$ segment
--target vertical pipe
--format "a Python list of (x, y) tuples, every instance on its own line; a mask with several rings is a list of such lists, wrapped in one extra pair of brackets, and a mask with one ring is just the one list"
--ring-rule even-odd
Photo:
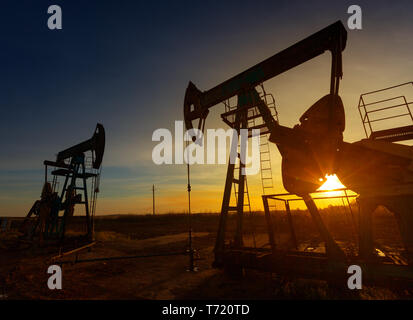
[[(92, 218), (89, 209), (89, 201), (87, 187), (85, 161), (84, 156), (80, 165), (82, 168), (82, 173), (83, 189), (85, 201), (85, 206), (87, 225), (87, 233), (90, 241), (93, 241), (94, 235), (92, 229)], [(74, 186), (76, 189), (76, 184)], [(74, 197), (76, 194), (75, 192)], [(69, 196), (72, 197), (72, 195)]]
[(267, 227), (269, 239), (269, 241), (273, 255), (275, 255), (275, 251), (276, 247), (274, 236), (274, 229), (268, 203), (268, 197), (264, 195), (262, 197), (264, 206), (266, 222), (267, 222)]
[(192, 233), (191, 212), (191, 198), (190, 194), (191, 190), (190, 179), (190, 170), (189, 163), (187, 163), (187, 182), (188, 202), (188, 231), (189, 251), (189, 271), (193, 272), (194, 270), (195, 272), (194, 263), (194, 252), (192, 242)]
[(315, 224), (319, 232), (325, 243), (327, 257), (328, 256), (339, 259), (344, 258), (344, 253), (334, 240), (325, 225), (319, 213), (318, 209), (310, 195), (307, 194), (302, 196), (303, 199), (308, 209), (313, 221)]
[(331, 75), (330, 82), (330, 94), (334, 94), (335, 92), (335, 87), (336, 83), (335, 78), (336, 80), (337, 62), (337, 56), (336, 51), (335, 49), (331, 51), (332, 55)]
[(152, 188), (153, 198), (153, 215), (155, 215), (155, 189), (154, 184)]
[(364, 197), (359, 197), (359, 203), (360, 207), (359, 216), (359, 256), (363, 259), (368, 260), (373, 259), (374, 255), (373, 227), (372, 225), (373, 219), (373, 212), (376, 208), (377, 204), (374, 200), (374, 198)]
[(289, 225), (291, 236), (292, 241), (294, 246), (297, 251), (298, 249), (298, 245), (294, 228), (293, 224), (291, 211), (290, 209), (289, 200), (285, 201), (285, 206), (287, 214), (287, 217)]
[[(225, 238), (227, 219), (230, 202), (232, 185), (234, 180), (234, 175), (235, 161), (233, 161), (231, 152), (234, 150), (237, 152), (238, 141), (239, 136), (238, 135), (234, 135), (231, 142), (231, 150), (229, 158), (227, 173), (223, 198), (219, 223), (214, 252), (215, 254), (214, 266), (219, 266), (222, 262), (222, 253), (224, 249), (225, 245)], [(235, 115), (234, 130), (239, 134), (240, 124), (239, 111)]]
[[(248, 149), (247, 151), (248, 134), (244, 142), (239, 130), (238, 136), (241, 137), (240, 142), (240, 152), (239, 157), (240, 161), (239, 166), (239, 174), (238, 178), (239, 184), (238, 188), (237, 211), (237, 225), (235, 237), (234, 241), (236, 247), (241, 248), (243, 245), (243, 214), (244, 204), (245, 188), (245, 184), (246, 178), (244, 173), (247, 155)], [(241, 129), (247, 129), (247, 109), (241, 111)]]

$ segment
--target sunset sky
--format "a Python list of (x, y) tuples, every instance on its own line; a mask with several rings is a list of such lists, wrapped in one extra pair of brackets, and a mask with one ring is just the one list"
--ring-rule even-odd
[[(40, 195), (43, 182), (43, 160), (54, 160), (57, 152), (90, 137), (97, 122), (104, 124), (107, 139), (98, 204), (97, 214), (148, 213), (152, 210), (152, 183), (157, 187), (157, 212), (182, 212), (187, 210), (186, 169), (184, 165), (155, 165), (150, 157), (157, 142), (152, 142), (152, 132), (160, 127), (173, 130), (175, 120), (183, 120), (183, 100), (187, 83), (191, 80), (202, 90), (207, 90), (294, 43), (338, 20), (347, 25), (347, 9), (355, 1), (165, 1), (156, 3), (132, 1), (39, 1), (1, 1), (0, 20), (1, 47), (0, 54), (0, 101), (1, 105), (0, 128), (0, 216), (24, 216)], [(356, 1), (363, 11), (363, 30), (348, 30), (347, 46), (343, 54), (344, 75), (339, 89), (346, 111), (345, 141), (353, 142), (365, 137), (357, 107), (361, 93), (413, 80), (412, 0), (400, 1)], [(275, 96), (281, 124), (292, 127), (306, 109), (329, 91), (330, 54), (325, 54), (265, 83), (266, 90)], [(219, 212), (221, 204), (227, 165), (196, 165), (191, 168), (192, 182), (192, 207), (194, 212)], [(53, 4), (61, 5), (63, 13), (63, 30), (52, 31), (47, 28), (47, 7)], [(259, 175), (248, 178), (253, 207), (261, 210), (261, 185)], [(272, 145), (275, 193), (284, 192), (280, 175), (280, 156)], [(207, 119), (207, 128), (226, 128), (220, 117), (224, 106), (215, 106)]]

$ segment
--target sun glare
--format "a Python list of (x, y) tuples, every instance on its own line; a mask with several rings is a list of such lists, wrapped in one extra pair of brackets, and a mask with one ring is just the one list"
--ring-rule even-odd
[(336, 175), (335, 174), (333, 175), (326, 175), (326, 180), (322, 186), (320, 187), (319, 187), (318, 191), (325, 191), (337, 189), (345, 188), (345, 187), (340, 181)]

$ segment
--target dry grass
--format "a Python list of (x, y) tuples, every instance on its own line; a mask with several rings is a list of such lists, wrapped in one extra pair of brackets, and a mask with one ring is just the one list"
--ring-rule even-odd
[[(381, 288), (367, 287), (355, 294), (344, 291), (331, 290), (323, 281), (295, 279), (285, 279), (266, 273), (247, 271), (243, 279), (234, 279), (211, 267), (215, 237), (219, 221), (219, 214), (195, 214), (190, 218), (194, 233), (194, 247), (199, 250), (202, 260), (196, 261), (201, 271), (194, 274), (186, 272), (189, 257), (181, 256), (99, 262), (70, 265), (65, 266), (64, 271), (65, 276), (64, 289), (60, 292), (52, 292), (45, 287), (46, 279), (45, 269), (49, 263), (47, 259), (56, 254), (59, 248), (33, 248), (23, 251), (10, 250), (7, 246), (0, 248), (0, 289), (5, 290), (10, 298), (39, 299), (212, 299), (410, 299), (412, 294), (408, 291), (399, 292)], [(97, 244), (92, 251), (82, 253), (81, 258), (173, 252), (185, 249), (187, 244), (188, 216), (180, 214), (149, 216), (120, 215), (96, 218), (95, 227)], [(352, 239), (352, 226), (347, 217), (343, 216), (343, 208), (330, 207), (321, 210), (321, 214), (335, 238), (341, 240)], [(375, 229), (378, 240), (397, 243), (397, 228), (388, 212), (378, 210)], [(298, 238), (303, 242), (318, 236), (307, 212), (300, 209), (292, 212)], [(260, 213), (245, 216), (244, 229), (247, 239), (251, 239), (253, 233), (261, 242), (266, 240), (267, 227), (264, 215)], [(84, 232), (83, 217), (75, 217), (69, 226), (68, 237), (75, 238)], [(288, 224), (284, 213), (277, 212), (273, 215), (280, 235), (288, 232)], [(234, 231), (236, 217), (231, 215), (228, 219), (229, 235)], [(17, 236), (0, 234), (0, 243), (4, 244)]]

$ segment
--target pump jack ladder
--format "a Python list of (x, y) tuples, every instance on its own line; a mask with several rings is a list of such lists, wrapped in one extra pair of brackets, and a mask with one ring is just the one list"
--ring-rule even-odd
[[(369, 217), (375, 205), (381, 204), (388, 198), (381, 198), (381, 192), (370, 193), (369, 189), (382, 183), (391, 198), (395, 193), (402, 196), (404, 202), (411, 201), (407, 193), (412, 194), (413, 180), (413, 173), (409, 171), (409, 164), (412, 160), (403, 146), (391, 144), (376, 144), (369, 141), (362, 141), (350, 144), (341, 140), (344, 129), (344, 108), (338, 95), (340, 78), (342, 77), (342, 52), (346, 47), (347, 33), (342, 23), (339, 21), (329, 26), (211, 89), (203, 92), (190, 82), (185, 93), (184, 110), (186, 128), (190, 131), (194, 126), (193, 121), (198, 120), (198, 129), (203, 129), (210, 108), (236, 95), (238, 99), (237, 109), (222, 115), (223, 120), (238, 131), (248, 125), (248, 108), (257, 107), (264, 123), (260, 128), (262, 134), (271, 133), (270, 141), (276, 144), (283, 158), (282, 170), (284, 187), (289, 191), (302, 197), (325, 243), (326, 253), (320, 254), (294, 251), (288, 252), (277, 250), (273, 242), (270, 251), (266, 248), (257, 248), (261, 255), (242, 246), (242, 229), (244, 177), (235, 180), (240, 185), (237, 207), (229, 207), (229, 199), (234, 178), (234, 166), (230, 163), (228, 168), (218, 232), (216, 241), (214, 266), (219, 267), (235, 266), (239, 268), (256, 268), (278, 273), (331, 280), (345, 278), (349, 263), (357, 263), (366, 271), (365, 279), (369, 281), (404, 284), (413, 283), (413, 271), (411, 266), (399, 266), (377, 263), (372, 255), (373, 246), (370, 238)], [(297, 128), (289, 128), (281, 125), (273, 118), (265, 102), (259, 97), (256, 88), (259, 84), (320, 55), (329, 50), (332, 56), (330, 86), (330, 94), (317, 101), (303, 116)], [(332, 171), (339, 176), (343, 183), (362, 196), (360, 228), (360, 248), (358, 257), (346, 257), (327, 229), (310, 194), (320, 186), (326, 174)], [(232, 210), (237, 213), (237, 229), (233, 243), (228, 245), (225, 240), (227, 214)], [(313, 146), (318, 146), (323, 141), (330, 148), (319, 157)], [(357, 165), (357, 156), (370, 165), (360, 171), (353, 167)], [(408, 217), (405, 208), (397, 207), (403, 218), (408, 218), (406, 228), (413, 225)], [(413, 237), (404, 231), (404, 242), (413, 248)], [(295, 158), (287, 157), (285, 150), (303, 154)], [(323, 121), (320, 128), (316, 117), (312, 118), (311, 113), (322, 116)], [(325, 128), (333, 134), (316, 135)], [(335, 158), (340, 160), (340, 167), (333, 167)], [(264, 201), (265, 212), (269, 212), (269, 203)], [(235, 116), (235, 121), (231, 123), (227, 118), (231, 115)], [(300, 158), (306, 158), (307, 162), (300, 162)], [(275, 232), (268, 223), (270, 233)], [(313, 176), (307, 176), (308, 168)], [(392, 162), (391, 170), (386, 166)], [(274, 242), (274, 237), (270, 237), (270, 241)], [(271, 216), (266, 214), (268, 221)], [(350, 175), (357, 171), (357, 175)], [(306, 129), (305, 124), (311, 127)]]

